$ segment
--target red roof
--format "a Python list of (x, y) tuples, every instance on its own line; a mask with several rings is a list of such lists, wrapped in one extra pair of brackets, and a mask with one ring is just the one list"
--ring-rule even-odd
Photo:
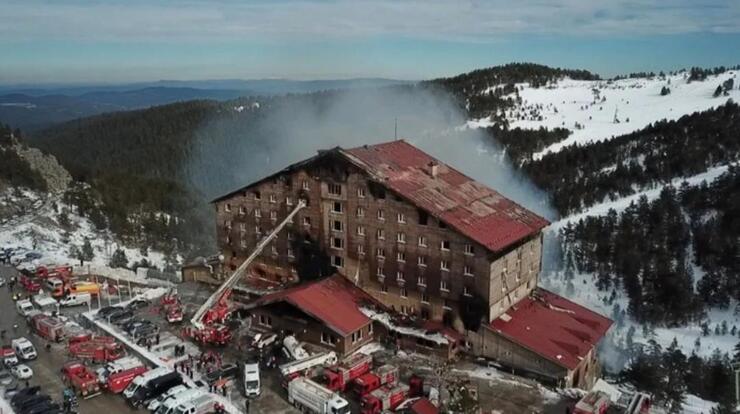
[(525, 298), (511, 308), (504, 314), (492, 322), (490, 326), (497, 333), (565, 368), (574, 369), (585, 356), (601, 340), (613, 322), (610, 319), (546, 290), (537, 288), (530, 297)]
[[(370, 146), (366, 146), (339, 151), (357, 165), (369, 173), (378, 181), (422, 209), (441, 220), (464, 235), (492, 251), (500, 251), (523, 238), (537, 233), (549, 224), (547, 220), (535, 214), (491, 189), (443, 163), (403, 140), (398, 140)], [(431, 174), (432, 165), (436, 165), (437, 173)]]
[(266, 295), (249, 304), (247, 308), (251, 308), (281, 301), (287, 302), (321, 322), (342, 336), (346, 336), (370, 323), (370, 319), (360, 311), (361, 305), (370, 303), (377, 304), (373, 298), (339, 274), (334, 275), (317, 281), (305, 283), (282, 291)]

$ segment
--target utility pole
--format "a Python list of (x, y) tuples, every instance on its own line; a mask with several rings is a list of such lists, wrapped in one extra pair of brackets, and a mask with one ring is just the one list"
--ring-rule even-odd
[(736, 402), (736, 406), (740, 406), (740, 361), (736, 361), (732, 363), (732, 365), (735, 376), (735, 384)]
[(398, 139), (397, 132), (397, 124), (398, 126), (397, 120), (398, 122), (397, 117), (394, 120), (394, 140), (396, 140)]

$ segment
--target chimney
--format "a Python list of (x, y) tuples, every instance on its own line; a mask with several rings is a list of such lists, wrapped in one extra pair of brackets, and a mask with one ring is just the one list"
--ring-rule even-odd
[(439, 170), (439, 166), (438, 162), (434, 161), (432, 161), (427, 164), (428, 170), (428, 174), (432, 177), (436, 178), (438, 174)]

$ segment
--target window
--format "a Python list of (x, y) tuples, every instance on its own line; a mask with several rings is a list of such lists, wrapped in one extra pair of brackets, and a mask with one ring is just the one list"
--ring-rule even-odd
[(309, 227), (311, 226), (311, 221), (310, 217), (304, 217), (303, 220), (303, 225)]
[(417, 258), (417, 262), (418, 266), (422, 267), (426, 267), (427, 265), (427, 260), (426, 256), (418, 256)]
[(255, 226), (255, 234), (260, 235), (262, 232), (262, 228), (259, 226)]
[(450, 264), (448, 260), (441, 260), (440, 263), (440, 269), (444, 271), (449, 271), (450, 267)]
[(272, 325), (272, 320), (270, 316), (264, 315), (259, 315), (259, 324), (264, 326), (271, 327)]
[(368, 333), (371, 334), (373, 333), (373, 323), (371, 322), (368, 326)]
[(240, 215), (244, 215), (246, 212), (246, 210), (244, 206), (240, 206), (239, 209), (239, 213)]
[(366, 194), (365, 188), (360, 187), (358, 188), (357, 189), (357, 197), (360, 198), (365, 198)]
[(396, 280), (399, 281), (405, 281), (405, 277), (404, 272), (400, 271), (397, 271), (396, 276)]
[(475, 255), (474, 254), (474, 246), (471, 244), (465, 244), (464, 251), (465, 254), (471, 256)]
[(342, 187), (338, 184), (329, 183), (328, 186), (328, 193), (331, 195), (340, 196)]
[(226, 212), (230, 212), (231, 210), (231, 205), (228, 203), (227, 202), (224, 206), (224, 211)]
[(270, 194), (269, 197), (269, 202), (272, 203), (276, 203), (276, 196), (274, 194)]
[(419, 210), (418, 211), (418, 224), (426, 226), (428, 223), (428, 215), (425, 211)]
[(339, 220), (334, 220), (332, 225), (332, 229), (335, 231), (343, 231), (343, 222)]
[(469, 276), (473, 276), (473, 271), (471, 266), (467, 265), (465, 265), (464, 268), (464, 275)]
[(419, 236), (418, 239), (418, 245), (421, 247), (426, 247), (427, 245), (427, 240), (425, 236)]
[(261, 218), (261, 210), (259, 209), (255, 209), (254, 212), (254, 216), (257, 218)]
[(333, 335), (322, 332), (321, 335), (321, 342), (324, 344), (333, 346), (335, 341)]
[(401, 251), (397, 252), (397, 261), (400, 262), (405, 262), (406, 258), (405, 252), (399, 252)]
[(407, 287), (406, 289), (405, 287), (400, 289), (400, 295), (402, 298), (406, 298), (408, 295)]
[(472, 296), (471, 290), (468, 286), (464, 286), (463, 291), (463, 295), (466, 296)]
[(364, 255), (365, 253), (365, 246), (361, 244), (357, 245), (357, 253), (360, 255)]
[(285, 200), (285, 204), (288, 206), (292, 206), (293, 204), (292, 198), (290, 197), (286, 197)]
[(271, 254), (275, 256), (279, 255), (278, 254), (278, 251), (276, 246), (275, 245), (271, 245)]
[(246, 223), (240, 223), (239, 228), (240, 228), (240, 232), (246, 232)]
[(429, 296), (426, 292), (422, 292), (421, 295), (421, 302), (424, 303), (429, 303)]
[(340, 214), (343, 212), (343, 206), (341, 202), (334, 202), (332, 208), (332, 212)]
[(405, 244), (406, 242), (406, 237), (405, 233), (401, 232), (400, 232), (398, 233), (397, 234), (397, 242), (400, 243)]
[(224, 223), (224, 227), (227, 229), (231, 229), (232, 225), (232, 224), (231, 220), (225, 220)]
[(377, 216), (378, 220), (384, 221), (384, 211), (380, 209), (377, 212)]
[(294, 257), (294, 252), (292, 248), (288, 248), (287, 251), (287, 256), (291, 258)]
[(388, 291), (388, 286), (385, 284), (381, 284), (381, 293), (386, 294)]
[[(231, 240), (230, 236), (227, 235), (226, 238), (226, 243), (229, 244), (231, 243)], [(234, 254), (235, 256), (235, 253)]]
[(274, 221), (277, 220), (277, 211), (271, 211), (270, 214), (270, 219)]
[(445, 280), (441, 280), (440, 283), (440, 290), (448, 292), (449, 290), (449, 286), (447, 281)]
[(293, 240), (295, 239), (295, 235), (292, 231), (288, 231), (287, 234), (287, 239), (289, 240)]
[(448, 299), (444, 299), (443, 305), (443, 309), (447, 310), (451, 310), (452, 308), (451, 303)]
[(362, 207), (357, 207), (356, 214), (357, 217), (361, 217), (360, 218), (365, 216), (365, 209)]
[(332, 264), (333, 266), (338, 268), (342, 268), (344, 263), (343, 257), (334, 255), (336, 256), (332, 256)]
[(240, 242), (240, 245), (242, 249), (246, 249), (247, 248), (247, 244), (246, 240), (242, 239)]
[(407, 307), (404, 305), (401, 306), (401, 311), (400, 313), (404, 315), (407, 315)]
[(401, 213), (398, 213), (397, 215), (397, 219), (398, 223), (406, 223), (406, 219), (405, 214)]
[(343, 239), (339, 237), (333, 237), (332, 240), (332, 247), (336, 249), (343, 249), (344, 246)]
[(310, 188), (308, 181), (304, 180), (302, 183), (302, 189), (308, 191)]
[(384, 272), (384, 268), (382, 266), (378, 266), (376, 269), (376, 275), (380, 277), (384, 277), (385, 276)]
[(385, 257), (385, 253), (384, 248), (380, 247), (376, 249), (376, 256), (379, 258), (383, 258)]
[(442, 240), (440, 244), (440, 249), (443, 251), (449, 251), (450, 249), (450, 242), (447, 240)]
[(356, 231), (357, 235), (362, 236), (366, 235), (365, 234), (365, 227), (363, 226), (357, 226)]
[(420, 286), (426, 286), (426, 278), (423, 276), (419, 276), (417, 280), (417, 284)]
[(385, 234), (383, 229), (378, 229), (376, 233), (377, 237), (377, 239), (382, 240), (386, 239), (385, 238)]

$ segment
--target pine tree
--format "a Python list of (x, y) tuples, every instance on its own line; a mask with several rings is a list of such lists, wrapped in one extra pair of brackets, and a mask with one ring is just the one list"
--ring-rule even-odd
[(126, 268), (128, 265), (128, 259), (126, 255), (125, 251), (118, 247), (114, 252), (111, 258), (109, 263), (110, 267), (115, 268)]
[(723, 89), (721, 85), (718, 85), (713, 94), (713, 98), (714, 96), (715, 98), (721, 96), (723, 92)]
[(89, 239), (85, 239), (85, 241), (80, 251), (79, 259), (81, 260), (81, 265), (82, 265), (84, 261), (92, 261), (94, 257), (94, 251)]

